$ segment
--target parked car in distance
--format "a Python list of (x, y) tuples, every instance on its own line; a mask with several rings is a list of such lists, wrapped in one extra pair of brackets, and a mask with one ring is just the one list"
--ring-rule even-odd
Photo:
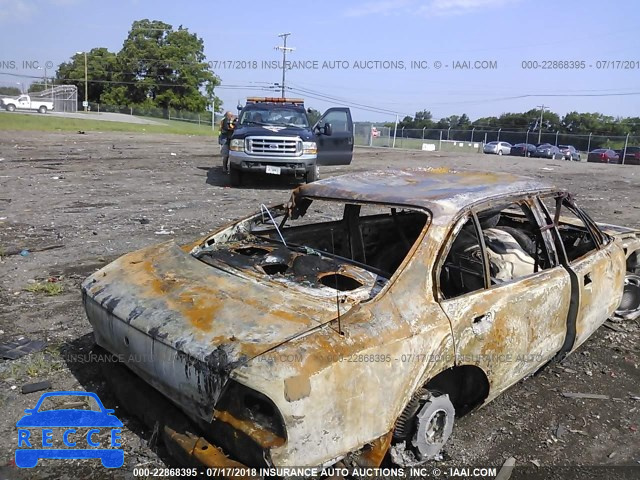
[(486, 154), (490, 154), (505, 155), (509, 155), (512, 147), (510, 143), (506, 142), (497, 141), (493, 141), (488, 143), (484, 145), (483, 152)]
[(580, 153), (574, 146), (570, 145), (560, 145), (558, 147), (563, 155), (564, 160), (581, 161)]
[(542, 144), (537, 147), (534, 155), (533, 156), (541, 158), (557, 159), (562, 158), (562, 154), (559, 148), (556, 146), (546, 143), (547, 144)]
[(620, 157), (614, 150), (601, 148), (602, 149), (596, 149), (592, 151), (588, 154), (587, 161), (594, 163), (620, 163)]
[[(640, 165), (640, 146), (628, 146), (625, 153), (624, 149), (620, 152), (621, 163), (629, 165)], [(624, 153), (624, 162), (621, 161)]]
[(533, 156), (535, 152), (537, 147), (533, 144), (525, 143), (519, 143), (512, 146), (510, 151), (510, 155), (515, 156), (524, 156), (529, 157)]

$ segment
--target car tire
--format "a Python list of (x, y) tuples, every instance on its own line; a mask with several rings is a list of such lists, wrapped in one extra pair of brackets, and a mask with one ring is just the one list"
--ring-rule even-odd
[(16, 109), (15, 105), (11, 104), (9, 104), (6, 106), (6, 110), (10, 112), (14, 112)]
[(237, 169), (231, 168), (230, 171), (230, 183), (232, 187), (237, 187), (241, 186), (242, 182), (242, 173), (241, 171)]
[(316, 164), (306, 171), (305, 178), (306, 184), (315, 182), (320, 179), (319, 178), (319, 168)]
[(47, 112), (47, 107), (45, 106), (40, 106), (38, 110), (39, 113), (42, 114), (46, 114)]
[(503, 156), (503, 153), (501, 149), (500, 148), (497, 152), (497, 154), (501, 156), (502, 154)]

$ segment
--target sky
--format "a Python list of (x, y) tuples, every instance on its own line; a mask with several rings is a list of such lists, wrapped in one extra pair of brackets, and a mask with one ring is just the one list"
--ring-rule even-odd
[[(223, 100), (225, 109), (232, 109), (248, 95), (279, 95), (279, 91), (263, 89), (281, 81), (282, 53), (273, 48), (282, 41), (277, 34), (290, 33), (287, 44), (296, 49), (287, 56), (294, 64), (286, 73), (287, 96), (304, 97), (306, 105), (322, 111), (332, 106), (350, 105), (355, 120), (388, 121), (428, 109), (435, 119), (465, 113), (472, 119), (509, 112), (521, 112), (544, 105), (561, 115), (570, 111), (599, 112), (613, 116), (640, 116), (640, 3), (636, 0), (603, 1), (589, 0), (388, 0), (244, 2), (115, 0), (97, 3), (86, 0), (0, 0), (0, 86), (15, 86), (17, 82), (30, 82), (29, 76), (44, 74), (33, 65), (53, 67), (68, 59), (76, 52), (102, 46), (118, 52), (134, 20), (146, 18), (188, 28), (204, 40), (206, 56), (222, 83), (215, 93)], [(554, 68), (553, 61), (583, 62), (584, 68)]]

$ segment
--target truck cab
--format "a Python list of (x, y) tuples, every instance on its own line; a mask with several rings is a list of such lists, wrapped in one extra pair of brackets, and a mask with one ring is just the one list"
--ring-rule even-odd
[(229, 144), (229, 166), (232, 186), (240, 186), (245, 174), (258, 173), (278, 175), (292, 175), (309, 183), (318, 179), (319, 165), (347, 165), (351, 163), (353, 152), (353, 123), (349, 108), (337, 107), (328, 109), (315, 124), (311, 125), (302, 99), (286, 98), (249, 97), (240, 111), (234, 132)]

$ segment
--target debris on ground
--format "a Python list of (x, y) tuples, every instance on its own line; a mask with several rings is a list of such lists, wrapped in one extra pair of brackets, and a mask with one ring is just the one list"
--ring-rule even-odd
[(611, 396), (599, 394), (582, 393), (562, 392), (562, 396), (566, 398), (589, 399), (598, 399), (609, 400)]
[(20, 337), (18, 339), (0, 343), (0, 357), (11, 360), (15, 360), (28, 354), (40, 351), (44, 349), (46, 345), (46, 341), (36, 340), (31, 340), (25, 337)]
[(32, 393), (44, 390), (50, 389), (52, 385), (49, 380), (23, 385), (21, 389), (22, 394)]

